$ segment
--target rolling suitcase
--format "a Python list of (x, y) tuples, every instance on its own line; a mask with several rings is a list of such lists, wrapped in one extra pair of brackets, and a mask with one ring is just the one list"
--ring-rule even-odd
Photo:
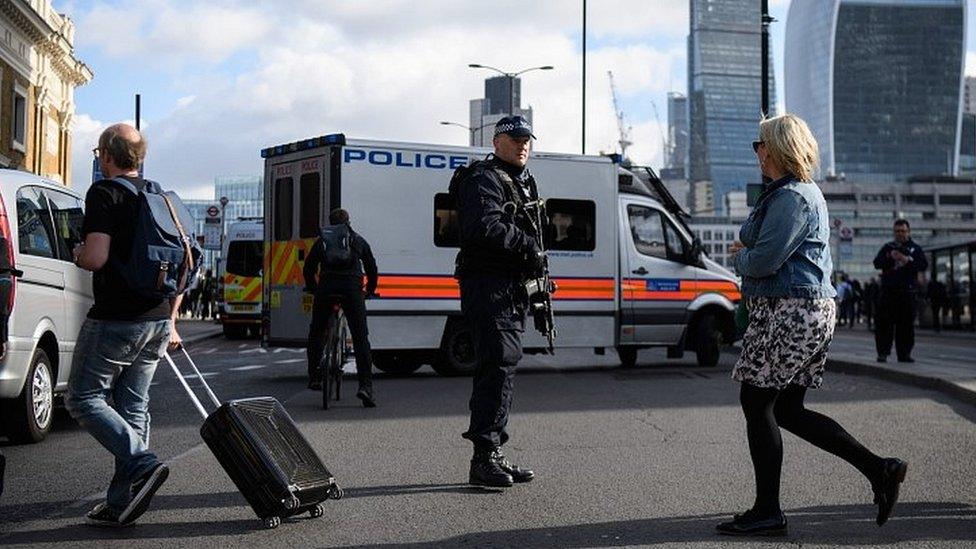
[(340, 499), (343, 493), (333, 477), (304, 437), (280, 402), (271, 397), (263, 397), (234, 400), (221, 404), (184, 348), (183, 353), (217, 410), (209, 415), (168, 353), (164, 356), (204, 419), (200, 432), (203, 439), (266, 528), (276, 528), (283, 518), (307, 512), (311, 517), (316, 518), (324, 514), (323, 502), (328, 499)]

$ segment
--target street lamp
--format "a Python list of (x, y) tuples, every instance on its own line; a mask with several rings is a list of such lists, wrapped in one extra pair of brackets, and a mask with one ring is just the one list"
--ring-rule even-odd
[(514, 79), (521, 74), (535, 70), (551, 70), (555, 67), (549, 65), (529, 68), (516, 72), (506, 72), (494, 67), (478, 64), (469, 64), (468, 67), (492, 70), (508, 78), (509, 86), (509, 116), (514, 115)]
[(460, 127), (465, 129), (470, 132), (470, 145), (474, 146), (474, 138), (475, 132), (476, 132), (491, 124), (484, 124), (480, 126), (476, 127), (471, 127), (467, 125), (455, 122), (445, 121), (440, 121), (439, 124), (442, 125), (448, 125)]

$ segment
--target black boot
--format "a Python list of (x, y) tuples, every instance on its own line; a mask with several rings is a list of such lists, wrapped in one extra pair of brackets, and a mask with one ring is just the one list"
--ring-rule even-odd
[(364, 407), (371, 408), (376, 407), (376, 404), (371, 385), (361, 385), (355, 396), (362, 401)]
[(510, 475), (514, 483), (523, 483), (532, 481), (534, 477), (534, 472), (530, 469), (520, 467), (511, 463), (502, 452), (499, 447), (492, 453), (492, 458), (499, 466), (502, 470)]
[(743, 513), (735, 516), (733, 520), (717, 525), (716, 529), (719, 534), (738, 536), (784, 536), (788, 534), (787, 520), (781, 511), (765, 516), (761, 516), (752, 509)]
[(887, 521), (899, 497), (900, 484), (904, 481), (907, 471), (907, 462), (894, 458), (885, 458), (883, 462), (881, 474), (878, 480), (873, 486), (875, 496), (874, 501), (879, 507), (876, 523), (880, 527)]
[(493, 459), (494, 449), (475, 449), (474, 455), (471, 461), (469, 477), (469, 483), (475, 485), (493, 487), (509, 487), (513, 485), (513, 477), (507, 472)]

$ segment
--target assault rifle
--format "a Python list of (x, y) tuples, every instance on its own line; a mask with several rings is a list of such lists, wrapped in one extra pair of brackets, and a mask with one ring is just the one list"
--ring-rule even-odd
[(549, 354), (554, 354), (554, 341), (557, 333), (555, 328), (552, 301), (552, 295), (556, 292), (557, 287), (550, 277), (548, 259), (544, 239), (546, 225), (543, 221), (546, 219), (545, 204), (543, 200), (536, 200), (523, 205), (535, 230), (543, 255), (541, 268), (536, 272), (531, 274), (530, 278), (525, 282), (525, 289), (528, 296), (529, 309), (533, 317), (535, 328), (547, 338)]

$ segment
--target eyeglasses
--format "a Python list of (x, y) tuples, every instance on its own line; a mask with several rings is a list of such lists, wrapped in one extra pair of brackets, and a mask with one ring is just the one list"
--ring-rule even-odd
[(759, 146), (764, 144), (764, 141), (760, 140), (756, 141), (752, 141), (752, 147), (754, 151), (754, 152), (758, 153), (758, 150)]

